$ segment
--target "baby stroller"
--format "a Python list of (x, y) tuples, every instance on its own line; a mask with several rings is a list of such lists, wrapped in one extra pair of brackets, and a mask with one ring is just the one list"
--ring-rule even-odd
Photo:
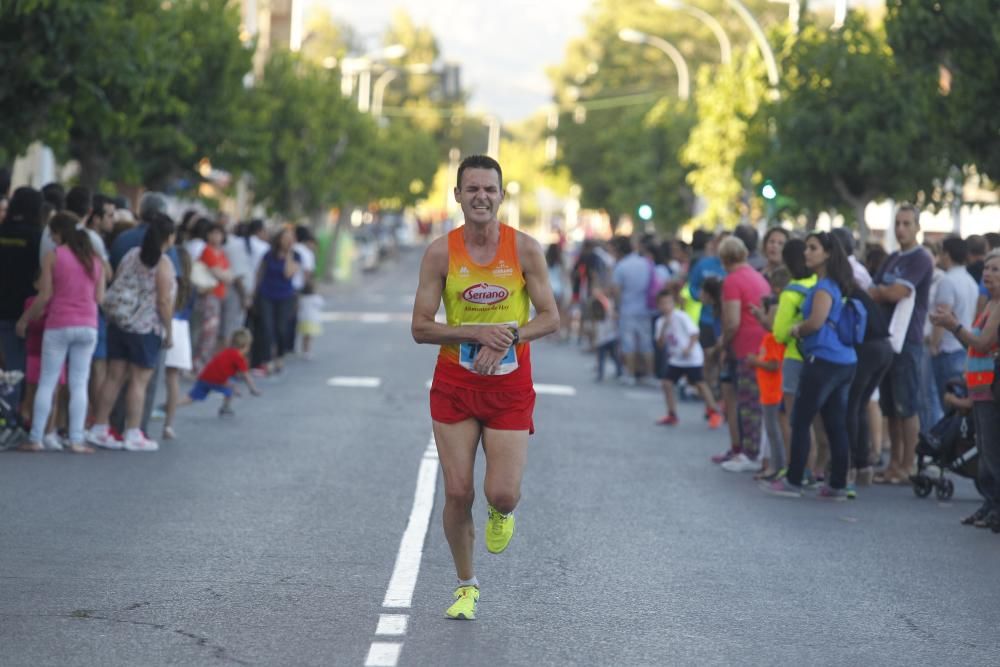
[(8, 401), (15, 387), (23, 378), (23, 374), (19, 371), (0, 371), (0, 451), (13, 448), (19, 446), (29, 437), (23, 426), (21, 418), (16, 408)]
[[(975, 441), (975, 425), (972, 415), (953, 408), (926, 433), (921, 432), (916, 450), (918, 469), (916, 474), (910, 476), (914, 492), (918, 497), (925, 498), (934, 490), (939, 500), (949, 500), (954, 494), (954, 483), (944, 475), (946, 471), (974, 480), (977, 488), (978, 453)], [(961, 398), (968, 396), (963, 384), (955, 383), (947, 385), (947, 391)], [(932, 468), (937, 468), (936, 475)]]

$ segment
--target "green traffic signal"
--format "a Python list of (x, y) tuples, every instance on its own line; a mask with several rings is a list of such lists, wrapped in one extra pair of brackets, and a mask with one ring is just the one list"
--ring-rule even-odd
[(637, 212), (640, 219), (644, 221), (648, 221), (652, 219), (653, 215), (653, 208), (647, 204), (643, 204), (638, 207)]
[(768, 179), (764, 183), (761, 189), (761, 195), (765, 200), (772, 201), (776, 199), (778, 195), (778, 193), (772, 181)]

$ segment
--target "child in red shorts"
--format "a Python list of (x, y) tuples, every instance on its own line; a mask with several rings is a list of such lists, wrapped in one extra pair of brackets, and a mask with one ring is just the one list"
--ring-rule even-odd
[(202, 401), (213, 391), (223, 394), (225, 400), (219, 411), (220, 416), (230, 416), (234, 414), (230, 404), (234, 393), (238, 395), (236, 388), (230, 382), (231, 378), (238, 376), (245, 382), (254, 396), (261, 395), (250, 376), (247, 355), (251, 349), (252, 335), (246, 328), (240, 328), (232, 334), (230, 345), (217, 354), (205, 365), (188, 395), (180, 400), (179, 405), (188, 405), (196, 401)]

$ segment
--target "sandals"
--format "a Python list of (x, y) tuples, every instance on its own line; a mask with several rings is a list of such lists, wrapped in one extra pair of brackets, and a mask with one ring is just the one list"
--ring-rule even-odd
[(21, 452), (41, 452), (46, 451), (44, 447), (41, 443), (33, 442), (26, 442), (16, 447), (15, 450)]
[(94, 448), (86, 444), (82, 443), (78, 443), (76, 444), (70, 444), (66, 445), (65, 450), (70, 453), (77, 454), (92, 454), (96, 451)]
[(893, 486), (906, 485), (910, 485), (910, 480), (905, 476), (898, 476), (895, 474), (888, 474), (884, 471), (873, 474), (872, 483), (876, 484)]

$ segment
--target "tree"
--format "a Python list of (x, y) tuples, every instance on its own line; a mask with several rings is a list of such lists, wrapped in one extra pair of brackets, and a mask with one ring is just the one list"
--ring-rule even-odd
[[(657, 223), (668, 229), (688, 221), (693, 200), (686, 178), (688, 167), (678, 158), (694, 120), (694, 106), (677, 102), (678, 71), (665, 54), (650, 46), (627, 43), (619, 38), (620, 29), (629, 28), (669, 40), (680, 51), (692, 72), (702, 65), (718, 67), (721, 47), (713, 34), (702, 23), (681, 12), (669, 11), (647, 0), (597, 0), (586, 20), (586, 35), (570, 43), (564, 63), (550, 71), (560, 112), (558, 136), (561, 148), (560, 163), (568, 167), (574, 179), (582, 186), (582, 205), (609, 210), (613, 221), (617, 215), (632, 212), (638, 203), (660, 197), (655, 212), (669, 212), (670, 218), (665, 221), (657, 214)], [(727, 8), (726, 0), (714, 0), (703, 7), (721, 20), (734, 42), (748, 33), (739, 18)], [(781, 14), (774, 4), (753, 0), (751, 10), (764, 21), (779, 21)], [(667, 114), (654, 110), (657, 104), (667, 104)]]
[(735, 226), (747, 213), (741, 200), (744, 189), (744, 176), (743, 159), (747, 149), (751, 121), (764, 97), (766, 90), (762, 60), (756, 50), (738, 50), (731, 65), (714, 68), (703, 66), (699, 71), (695, 100), (697, 108), (697, 121), (681, 153), (682, 161), (691, 167), (688, 182), (705, 203), (705, 208), (692, 221), (710, 227), (720, 224), (729, 227)]
[(10, 112), (0, 133), (0, 144), (9, 159), (36, 138), (50, 145), (60, 158), (76, 158), (81, 166), (81, 182), (92, 187), (108, 176), (131, 185), (143, 183), (159, 187), (178, 172), (191, 172), (199, 158), (239, 152), (238, 119), (243, 103), (242, 77), (250, 69), (250, 51), (239, 41), (239, 9), (221, 0), (176, 0), (167, 4), (156, 0), (25, 0), (4, 6), (0, 19), (0, 58), (5, 75), (0, 82), (0, 100)]
[(760, 120), (774, 128), (758, 168), (787, 192), (798, 188), (810, 198), (827, 191), (852, 208), (863, 239), (868, 237), (864, 213), (867, 204), (881, 196), (915, 200), (921, 191), (929, 191), (935, 178), (948, 171), (935, 135), (927, 135), (936, 113), (933, 97), (919, 93), (922, 88), (919, 73), (910, 72), (896, 61), (881, 29), (866, 27), (863, 17), (853, 11), (840, 31), (808, 24), (789, 45), (782, 57), (783, 74), (780, 99), (762, 106), (758, 112)]
[(1000, 50), (1000, 0), (951, 0), (944, 2), (933, 0), (890, 0), (886, 25), (889, 42), (901, 63), (923, 75), (919, 80), (921, 87), (913, 92), (917, 95), (935, 95), (940, 91), (943, 110), (939, 127), (947, 136), (947, 158), (955, 165), (974, 163), (980, 172), (1000, 183), (1000, 121), (996, 110), (1000, 107), (1000, 66), (997, 61)]
[(271, 54), (259, 83), (252, 91), (251, 106), (259, 135), (264, 139), (260, 149), (265, 161), (254, 169), (256, 194), (272, 209), (294, 218), (309, 215), (338, 202), (365, 200), (366, 190), (362, 167), (364, 154), (372, 147), (375, 129), (370, 117), (359, 114), (351, 101), (340, 94), (339, 73), (313, 64), (285, 51), (276, 51)]

